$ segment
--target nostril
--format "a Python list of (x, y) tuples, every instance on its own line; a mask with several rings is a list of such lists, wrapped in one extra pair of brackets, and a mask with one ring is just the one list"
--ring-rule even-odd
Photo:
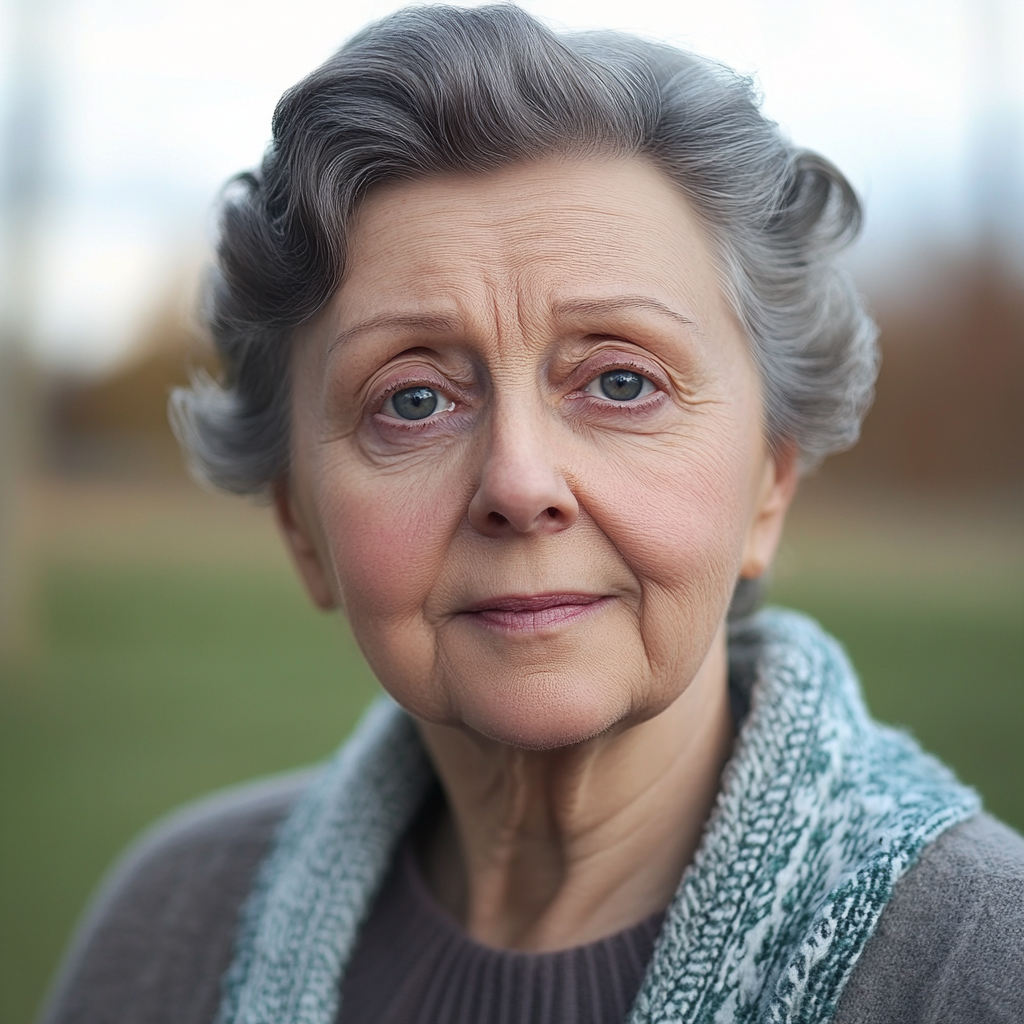
[(557, 508), (552, 506), (547, 508), (546, 511), (547, 515), (552, 519), (557, 519), (559, 516), (559, 512)]
[(491, 511), (488, 515), (488, 521), (495, 526), (503, 526), (508, 522), (507, 518), (501, 514), (494, 511)]

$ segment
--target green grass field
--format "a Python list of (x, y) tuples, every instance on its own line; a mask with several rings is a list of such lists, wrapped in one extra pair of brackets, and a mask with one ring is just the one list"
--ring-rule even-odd
[[(42, 654), (33, 668), (6, 672), (1, 680), (0, 793), (3, 827), (0, 837), (0, 1022), (28, 1024), (86, 899), (112, 858), (142, 827), (172, 807), (216, 787), (321, 758), (338, 744), (375, 691), (375, 684), (346, 634), (331, 620), (313, 612), (284, 568), (254, 562), (252, 567), (113, 566), (87, 563), (50, 569), (44, 588), (45, 629)], [(903, 592), (820, 586), (794, 579), (780, 586), (775, 597), (812, 613), (845, 642), (863, 678), (870, 705), (878, 717), (906, 726), (982, 791), (991, 810), (1024, 829), (1024, 631), (1019, 600), (964, 603), (933, 594), (916, 603)]]

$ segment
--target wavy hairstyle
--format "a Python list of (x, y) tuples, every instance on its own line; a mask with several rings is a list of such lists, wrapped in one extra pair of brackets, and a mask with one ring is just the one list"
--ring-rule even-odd
[(345, 274), (347, 229), (360, 202), (375, 185), (449, 172), (478, 173), (549, 155), (632, 154), (655, 162), (684, 194), (710, 233), (723, 288), (745, 332), (762, 379), (767, 439), (773, 447), (796, 446), (803, 469), (854, 443), (871, 400), (877, 368), (876, 329), (836, 255), (860, 230), (861, 206), (846, 178), (823, 157), (793, 146), (761, 112), (751, 82), (720, 65), (684, 51), (615, 32), (556, 34), (513, 5), (471, 9), (436, 6), (405, 9), (361, 31), (324, 64), (282, 96), (274, 115), (272, 141), (258, 168), (233, 178), (222, 193), (216, 266), (210, 276), (204, 313), (224, 370), (219, 381), (203, 376), (171, 395), (171, 418), (196, 475), (227, 491), (263, 495), (289, 470), (289, 342), (296, 327), (319, 315)]

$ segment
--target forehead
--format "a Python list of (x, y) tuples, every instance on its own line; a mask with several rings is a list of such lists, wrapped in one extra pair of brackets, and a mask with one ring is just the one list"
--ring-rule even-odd
[(488, 175), (453, 175), (388, 186), (369, 195), (351, 225), (347, 271), (336, 302), (341, 328), (390, 310), (420, 312), (446, 306), (456, 309), (512, 301), (541, 308), (581, 295), (642, 294), (705, 319), (723, 311), (712, 247), (706, 231), (681, 193), (661, 171), (639, 158), (552, 160), (510, 167)]

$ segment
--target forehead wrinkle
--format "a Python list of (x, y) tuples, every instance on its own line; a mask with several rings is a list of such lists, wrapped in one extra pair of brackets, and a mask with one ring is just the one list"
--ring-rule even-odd
[[(396, 233), (394, 224), (377, 224), (373, 217), (361, 225), (378, 260), (394, 251), (399, 265), (414, 276), (407, 283), (430, 307), (438, 296), (422, 292), (432, 279), (443, 294), (453, 283), (445, 268), (457, 273), (469, 255), (476, 281), (456, 301), (454, 311), (382, 313), (339, 333), (331, 348), (369, 331), (475, 335), (509, 356), (523, 341), (532, 349), (559, 334), (558, 320), (644, 310), (666, 317), (692, 334), (703, 335), (697, 322), (646, 294), (576, 299), (556, 304), (552, 299), (568, 285), (585, 292), (587, 276), (608, 276), (607, 244), (608, 225), (618, 221), (635, 231), (634, 209), (598, 202), (588, 193), (566, 195), (562, 186), (540, 178), (514, 191), (510, 202), (507, 189), (480, 189), (486, 183), (472, 178), (438, 183), (441, 190), (426, 189), (426, 209), (413, 209), (413, 230)], [(453, 190), (457, 199), (472, 200), (461, 221), (444, 221), (454, 233), (438, 240), (438, 216), (448, 210)], [(567, 266), (573, 270), (577, 288), (562, 276)], [(423, 259), (409, 259), (424, 248)]]
[(530, 322), (537, 320), (537, 314), (529, 311), (534, 301), (528, 293), (528, 277), (520, 257), (513, 247), (493, 244), (487, 257), (477, 263), (476, 279), (460, 303), (464, 308), (464, 328), (500, 361), (524, 348), (530, 350), (533, 337), (544, 333), (543, 324)]

